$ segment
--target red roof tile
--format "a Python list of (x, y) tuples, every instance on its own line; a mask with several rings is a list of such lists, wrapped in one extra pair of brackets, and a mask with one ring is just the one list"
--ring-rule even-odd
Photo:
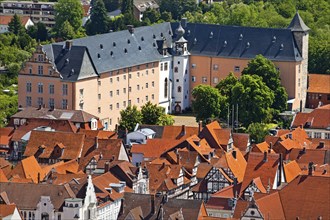
[(308, 74), (308, 92), (311, 93), (317, 93), (330, 94), (330, 75), (328, 74)]
[(311, 113), (306, 113), (298, 112), (294, 118), (292, 125), (292, 127), (297, 127), (301, 126), (305, 127), (307, 122), (309, 118), (313, 119), (309, 127), (307, 128), (318, 129), (325, 129), (329, 127), (330, 127), (330, 104), (314, 109)]
[[(8, 25), (12, 19), (14, 17), (10, 15), (1, 15), (0, 18), (0, 25)], [(22, 24), (25, 26), (28, 21), (30, 18), (27, 16), (19, 16)]]

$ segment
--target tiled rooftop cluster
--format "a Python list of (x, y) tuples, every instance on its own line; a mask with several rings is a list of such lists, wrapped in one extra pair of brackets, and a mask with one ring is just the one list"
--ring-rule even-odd
[[(1, 152), (4, 157), (0, 157), (0, 216), (4, 217), (15, 213), (23, 219), (41, 219), (46, 216), (55, 216), (64, 219), (89, 219), (215, 219), (224, 218), (239, 219), (247, 217), (263, 219), (329, 219), (329, 180), (330, 139), (310, 138), (302, 125), (290, 130), (278, 130), (274, 136), (267, 136), (264, 142), (252, 145), (247, 134), (234, 133), (229, 129), (223, 128), (215, 121), (203, 127), (200, 123), (198, 127), (141, 125), (133, 132), (118, 136), (116, 132), (103, 131), (101, 126), (92, 131), (92, 121), (97, 118), (82, 112), (74, 112), (64, 120), (59, 116), (64, 112), (57, 113), (47, 110), (26, 109), (13, 116), (12, 121), (13, 126), (1, 129)], [(140, 135), (144, 135), (144, 142), (139, 141)], [(320, 109), (330, 112), (328, 106)], [(316, 121), (323, 115), (314, 115)], [(89, 126), (76, 126), (78, 122)], [(15, 119), (19, 119), (19, 123), (14, 123)]]

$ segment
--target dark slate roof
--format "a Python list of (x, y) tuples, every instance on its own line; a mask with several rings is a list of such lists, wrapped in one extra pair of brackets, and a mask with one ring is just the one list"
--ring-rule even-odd
[(296, 31), (300, 32), (298, 31), (304, 32), (310, 30), (310, 29), (304, 22), (300, 16), (298, 12), (297, 12), (291, 22), (289, 26), (287, 27), (292, 31)]
[[(211, 24), (187, 23), (186, 27), (184, 27), (185, 31), (184, 37), (188, 42), (188, 51), (193, 55), (209, 56), (230, 58), (247, 59), (251, 59), (260, 54), (271, 60), (278, 61), (298, 61), (302, 59), (301, 55), (296, 47), (293, 35), (290, 29), (261, 28), (255, 27), (227, 26)], [(178, 27), (178, 23), (171, 23), (173, 31)], [(175, 35), (173, 39), (177, 39)]]
[(96, 72), (91, 61), (87, 48), (84, 46), (77, 46), (73, 45), (70, 49), (64, 49), (62, 45), (57, 45), (54, 44), (50, 45), (46, 45), (42, 47), (47, 56), (51, 61), (52, 63), (56, 65), (56, 68), (60, 73), (62, 77), (62, 80), (69, 81), (76, 81), (80, 79), (97, 76)]
[(12, 118), (39, 118), (57, 120), (69, 120), (73, 122), (78, 122), (83, 123), (90, 122), (93, 118), (98, 119), (98, 117), (88, 113), (81, 110), (75, 110), (57, 109), (53, 109), (53, 110), (46, 108), (40, 108), (42, 109), (31, 107), (27, 107), (13, 115)]
[[(170, 47), (172, 30), (171, 29), (170, 23), (163, 23), (150, 26), (139, 27), (134, 29), (134, 34), (132, 34), (127, 30), (92, 36), (73, 40), (73, 47), (78, 46), (83, 46), (87, 48), (98, 73), (100, 74), (106, 72), (151, 62), (158, 61), (163, 57), (158, 51), (156, 40), (161, 40), (164, 36), (167, 40), (167, 43)], [(63, 46), (64, 42), (59, 43)]]

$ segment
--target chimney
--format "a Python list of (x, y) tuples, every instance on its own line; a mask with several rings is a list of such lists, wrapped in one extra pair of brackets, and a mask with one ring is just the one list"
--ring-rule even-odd
[(127, 25), (127, 28), (130, 34), (134, 34), (134, 26), (132, 25)]
[(96, 135), (95, 140), (95, 149), (98, 149), (98, 145), (99, 145), (98, 141), (98, 137)]
[(233, 183), (235, 187), (238, 183), (237, 177), (234, 177), (233, 182)]
[(267, 152), (265, 150), (263, 158), (263, 162), (267, 162), (268, 160), (267, 156)]
[(155, 195), (151, 195), (151, 214), (154, 215), (155, 213)]
[(270, 141), (269, 146), (270, 151), (271, 151), (273, 147), (273, 143), (271, 142)]
[(312, 175), (314, 170), (314, 163), (313, 162), (309, 162), (308, 167), (308, 175)]
[(199, 126), (198, 129), (198, 134), (199, 136), (203, 127), (202, 126), (202, 121), (199, 121), (198, 126)]
[(40, 182), (40, 172), (38, 172), (37, 180), (39, 184)]
[(187, 26), (187, 18), (182, 18), (181, 21), (181, 26), (184, 28), (188, 27)]
[(114, 161), (115, 160), (115, 156), (113, 154), (112, 157), (110, 160), (110, 162)]
[(124, 214), (125, 206), (125, 200), (123, 197), (121, 200), (121, 204), (119, 214), (119, 216)]
[(236, 150), (233, 150), (232, 153), (233, 158), (236, 159), (237, 159), (237, 154)]
[(185, 125), (182, 125), (182, 128), (181, 132), (182, 136), (186, 135), (186, 129)]
[(104, 167), (105, 173), (109, 171), (110, 169), (110, 162), (108, 161), (106, 162), (105, 163)]
[(324, 148), (325, 144), (325, 142), (324, 141), (320, 141), (319, 144), (318, 148)]
[(67, 40), (65, 43), (65, 49), (67, 50), (71, 50), (73, 43), (73, 41), (71, 40)]

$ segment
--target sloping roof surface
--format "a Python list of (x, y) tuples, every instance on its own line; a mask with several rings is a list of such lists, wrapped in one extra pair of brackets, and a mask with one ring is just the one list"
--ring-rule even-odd
[(298, 12), (297, 11), (294, 17), (288, 27), (290, 29), (293, 31), (302, 31), (304, 32), (310, 30), (310, 29), (304, 22), (300, 16)]
[(308, 77), (308, 92), (313, 93), (321, 93), (330, 94), (330, 75), (328, 74), (309, 74)]
[[(295, 45), (294, 39), (290, 29), (263, 28), (255, 27), (227, 26), (211, 24), (192, 23), (188, 23), (185, 31), (184, 38), (188, 40), (188, 50), (192, 55), (209, 56), (245, 59), (251, 59), (260, 54), (271, 60), (278, 61), (298, 61), (302, 59), (300, 54)], [(172, 23), (172, 29), (174, 30), (178, 27), (178, 23)]]
[(315, 109), (311, 112), (310, 113), (306, 113), (298, 112), (294, 118), (292, 125), (292, 127), (299, 127), (300, 125), (305, 126), (309, 119), (312, 118), (312, 120), (311, 125), (307, 128), (318, 129), (325, 129), (329, 127), (330, 127), (330, 104), (328, 104)]

